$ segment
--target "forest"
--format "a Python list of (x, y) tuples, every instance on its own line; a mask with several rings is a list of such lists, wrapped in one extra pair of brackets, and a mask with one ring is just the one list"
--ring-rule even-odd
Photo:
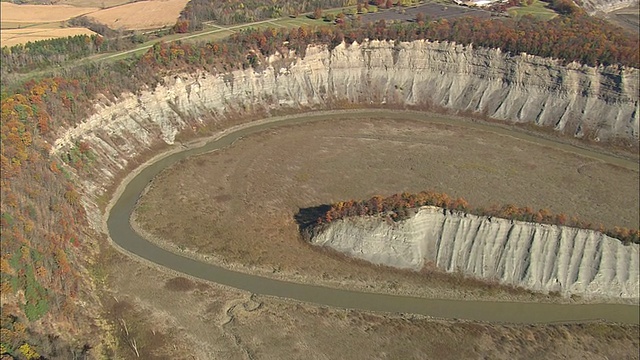
[[(269, 42), (269, 48), (264, 49), (265, 44), (258, 44), (264, 54), (275, 51), (273, 44), (294, 38), (298, 51), (313, 41), (334, 45), (342, 41), (352, 42), (367, 39), (406, 41), (425, 39), (433, 41), (451, 41), (461, 44), (500, 49), (513, 54), (523, 53), (577, 62), (593, 66), (608, 65), (640, 66), (640, 42), (638, 38), (603, 20), (588, 16), (571, 2), (567, 0), (551, 0), (549, 6), (562, 15), (548, 21), (540, 20), (528, 16), (518, 19), (497, 18), (483, 19), (472, 17), (432, 21), (421, 13), (413, 23), (389, 23), (363, 24), (359, 15), (338, 14), (339, 24), (327, 25), (325, 29), (313, 28), (268, 30), (273, 34), (250, 32), (255, 36), (264, 35)], [(104, 34), (90, 36), (82, 35), (61, 39), (44, 40), (11, 47), (3, 47), (1, 54), (3, 85), (8, 84), (10, 72), (24, 72), (44, 68), (97, 54), (129, 49), (147, 40), (151, 36), (133, 33), (123, 34), (94, 24), (83, 18), (73, 19), (75, 25), (92, 27)], [(354, 0), (322, 0), (280, 3), (276, 6), (271, 1), (255, 0), (249, 3), (236, 0), (216, 2), (193, 0), (187, 6), (174, 27), (154, 36), (171, 33), (183, 33), (201, 29), (202, 22), (213, 21), (222, 24), (235, 24), (301, 13), (327, 7), (355, 5)], [(242, 49), (230, 49), (231, 53)], [(282, 9), (274, 12), (273, 8)]]
[(598, 26), (599, 22), (581, 17), (563, 17), (552, 23), (556, 26), (542, 26), (550, 24), (527, 19), (508, 21), (483, 20), (476, 18), (464, 18), (452, 21), (443, 20), (435, 22), (385, 24), (383, 20), (374, 24), (359, 25), (346, 22), (340, 26), (304, 27), (286, 29), (246, 30), (232, 35), (229, 40), (201, 45), (185, 43), (158, 43), (140, 59), (139, 66), (145, 68), (149, 77), (155, 67), (204, 69), (216, 73), (252, 67), (260, 71), (263, 57), (292, 50), (303, 57), (308, 44), (326, 44), (330, 49), (342, 43), (362, 42), (366, 39), (389, 41), (410, 41), (424, 39), (432, 41), (451, 41), (461, 44), (472, 44), (479, 47), (498, 48), (513, 54), (525, 53), (559, 59), (566, 63), (572, 61), (593, 66), (606, 65), (639, 66), (639, 40), (616, 32), (614, 28)]
[(570, 217), (562, 213), (555, 214), (547, 209), (534, 210), (530, 207), (519, 207), (512, 204), (496, 205), (486, 208), (470, 206), (464, 198), (451, 198), (448, 194), (429, 191), (424, 191), (416, 194), (408, 193), (395, 194), (387, 197), (375, 196), (367, 200), (358, 201), (354, 200), (334, 203), (327, 207), (326, 212), (318, 217), (316, 221), (317, 226), (328, 224), (334, 221), (351, 217), (366, 216), (383, 216), (391, 219), (396, 222), (404, 220), (416, 213), (421, 206), (434, 206), (453, 211), (458, 211), (474, 215), (500, 218), (517, 221), (532, 222), (536, 223), (558, 225), (598, 231), (621, 241), (625, 244), (640, 243), (640, 229), (630, 229), (619, 227), (607, 229), (601, 224), (594, 224), (583, 221), (575, 217)]
[[(5, 299), (0, 320), (2, 339), (0, 353), (14, 356), (18, 354), (53, 353), (67, 354), (86, 352), (86, 343), (61, 346), (58, 341), (33, 330), (30, 324), (57, 323), (56, 333), (80, 333), (84, 319), (92, 318), (87, 309), (79, 308), (80, 300), (96, 305), (89, 278), (83, 274), (97, 241), (97, 235), (87, 224), (78, 177), (93, 176), (94, 156), (89, 144), (78, 142), (61, 157), (51, 157), (48, 152), (60, 129), (69, 128), (87, 118), (92, 112), (92, 103), (99, 92), (111, 100), (125, 91), (137, 92), (144, 84), (151, 86), (159, 83), (166, 74), (176, 71), (204, 70), (216, 73), (252, 67), (259, 72), (266, 56), (292, 49), (303, 57), (308, 44), (323, 44), (332, 48), (343, 42), (362, 41), (367, 38), (391, 41), (406, 41), (425, 39), (500, 48), (514, 54), (524, 52), (592, 65), (609, 64), (638, 67), (638, 41), (609, 24), (576, 11), (546, 22), (529, 19), (485, 20), (469, 18), (396, 24), (361, 24), (356, 17), (339, 25), (242, 31), (225, 40), (200, 44), (158, 42), (144, 56), (107, 63), (89, 63), (61, 71), (62, 75), (32, 79), (20, 84), (3, 85), (1, 98), (0, 149), (0, 188), (2, 199), (0, 206), (0, 239), (2, 246), (0, 257), (1, 291)], [(79, 36), (71, 39), (53, 40), (2, 50), (2, 68), (28, 68), (44, 62), (54, 63), (103, 51), (109, 39)], [(453, 200), (443, 195), (402, 195), (360, 202), (354, 201), (335, 205), (320, 222), (332, 221), (340, 217), (391, 211), (400, 219), (405, 209), (430, 203), (449, 209), (470, 209), (464, 200)], [(510, 206), (482, 210), (479, 215), (500, 216), (513, 219), (595, 228), (563, 215)], [(638, 231), (614, 228), (605, 232), (626, 242), (638, 242)], [(319, 5), (315, 0), (290, 3), (305, 10)], [(240, 1), (221, 1), (235, 10)], [(321, 6), (333, 6), (328, 1)]]

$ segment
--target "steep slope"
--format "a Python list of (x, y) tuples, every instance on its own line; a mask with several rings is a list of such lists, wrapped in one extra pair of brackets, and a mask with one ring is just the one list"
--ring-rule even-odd
[(210, 114), (218, 121), (240, 113), (251, 113), (284, 107), (297, 108), (323, 107), (344, 103), (410, 105), (425, 108), (432, 106), (479, 113), (507, 121), (533, 123), (580, 136), (587, 129), (596, 132), (600, 138), (619, 137), (638, 140), (638, 94), (640, 77), (638, 69), (611, 66), (595, 68), (572, 63), (563, 67), (558, 61), (523, 54), (514, 56), (495, 50), (478, 49), (451, 44), (420, 41), (401, 43), (370, 41), (362, 44), (340, 45), (332, 50), (322, 47), (311, 47), (303, 60), (291, 52), (286, 58), (272, 56), (261, 72), (250, 69), (223, 74), (186, 74), (165, 79), (164, 84), (137, 94), (123, 95), (114, 102), (105, 100), (97, 106), (96, 113), (82, 124), (61, 134), (55, 144), (54, 151), (70, 147), (74, 140), (86, 139), (105, 155), (119, 153), (118, 159), (105, 160), (104, 165), (114, 161), (122, 163), (158, 139), (171, 144), (179, 130), (202, 124)]
[(640, 247), (636, 244), (625, 246), (619, 241), (594, 231), (560, 226), (539, 224), (470, 215), (461, 212), (444, 210), (436, 207), (423, 207), (412, 218), (396, 223), (377, 217), (349, 218), (336, 221), (324, 226), (310, 241), (316, 245), (327, 246), (346, 254), (378, 264), (418, 270), (429, 264), (449, 272), (460, 271), (467, 275), (544, 292), (556, 291), (566, 296), (575, 294), (587, 297), (615, 297), (638, 299), (640, 282), (639, 261)]
[[(95, 114), (73, 128), (60, 132), (51, 152), (63, 154), (83, 142), (89, 146), (95, 166), (102, 171), (82, 180), (88, 217), (96, 229), (100, 229), (101, 215), (93, 200), (99, 198), (117, 175), (144, 152), (161, 143), (172, 144), (179, 133), (218, 123), (228, 124), (231, 119), (241, 118), (249, 114), (266, 114), (275, 109), (293, 109), (328, 108), (351, 103), (409, 105), (421, 108), (442, 107), (485, 114), (504, 121), (529, 122), (577, 135), (588, 128), (602, 138), (621, 137), (634, 141), (638, 140), (638, 69), (613, 67), (596, 68), (574, 64), (563, 66), (558, 61), (526, 55), (511, 56), (498, 50), (477, 49), (454, 44), (423, 41), (400, 43), (372, 41), (348, 46), (343, 43), (331, 50), (323, 46), (310, 47), (302, 60), (292, 52), (286, 56), (272, 57), (258, 71), (251, 69), (222, 74), (200, 73), (166, 77), (161, 85), (133, 94), (125, 94), (111, 102), (105, 98), (96, 105)], [(537, 280), (546, 288), (557, 289), (548, 282), (555, 275)], [(561, 291), (568, 291), (581, 286), (564, 284)], [(511, 281), (520, 275), (515, 273), (507, 276)], [(628, 294), (627, 285), (619, 291)], [(568, 279), (571, 275), (557, 274)]]

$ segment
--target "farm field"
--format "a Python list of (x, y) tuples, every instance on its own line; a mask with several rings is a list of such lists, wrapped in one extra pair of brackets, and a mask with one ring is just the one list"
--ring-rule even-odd
[(93, 7), (102, 9), (115, 7), (129, 3), (135, 2), (135, 0), (61, 0), (56, 4), (61, 5), (69, 5), (77, 7)]
[(6, 46), (10, 47), (15, 45), (42, 40), (79, 35), (91, 35), (96, 33), (86, 28), (73, 27), (69, 28), (53, 27), (40, 27), (36, 26), (34, 27), (15, 29), (2, 29), (0, 33), (0, 42), (3, 47)]
[(616, 10), (613, 11), (607, 14), (601, 15), (606, 19), (614, 24), (619, 26), (633, 34), (637, 37), (640, 33), (640, 6), (636, 4), (636, 5)]
[(87, 35), (95, 33), (87, 28), (75, 27), (66, 27), (65, 22), (69, 19), (96, 11), (99, 8), (89, 7), (79, 7), (68, 5), (18, 5), (6, 2), (0, 2), (0, 18), (1, 22), (0, 39), (1, 46), (12, 46), (40, 40), (86, 34)]
[(59, 22), (68, 20), (72, 18), (97, 11), (100, 8), (92, 7), (79, 7), (68, 5), (18, 5), (7, 2), (0, 2), (0, 19), (3, 24), (6, 22), (30, 24), (43, 23)]
[(134, 30), (146, 30), (173, 26), (178, 18), (180, 13), (184, 8), (189, 0), (158, 0), (156, 1), (152, 0), (150, 1), (141, 1), (98, 11), (90, 14), (90, 18), (113, 29)]

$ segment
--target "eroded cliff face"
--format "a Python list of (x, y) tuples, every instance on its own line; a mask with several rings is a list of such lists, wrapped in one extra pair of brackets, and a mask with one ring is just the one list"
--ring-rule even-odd
[(637, 244), (625, 246), (619, 241), (594, 231), (558, 226), (537, 224), (494, 218), (481, 217), (434, 207), (423, 207), (410, 219), (396, 223), (376, 217), (352, 218), (334, 221), (310, 238), (312, 244), (330, 247), (338, 251), (373, 263), (420, 271), (427, 263), (449, 272), (461, 271), (466, 275), (543, 292), (557, 291), (566, 296), (576, 294), (591, 298), (603, 298), (614, 297), (638, 299), (640, 284), (639, 262), (640, 248)]
[(615, 136), (638, 140), (638, 103), (639, 69), (611, 67), (596, 68), (572, 64), (562, 67), (558, 61), (526, 55), (511, 56), (498, 50), (476, 49), (469, 46), (421, 41), (398, 43), (372, 41), (361, 44), (341, 45), (332, 50), (318, 46), (309, 48), (303, 60), (292, 53), (273, 57), (257, 71), (251, 69), (223, 74), (198, 73), (177, 75), (165, 78), (162, 84), (135, 94), (123, 94), (113, 102), (104, 98), (95, 105), (95, 114), (72, 129), (62, 129), (53, 147), (53, 153), (63, 153), (80, 140), (89, 143), (96, 157), (95, 166), (102, 172), (96, 179), (84, 179), (85, 190), (92, 195), (99, 195), (115, 176), (142, 152), (160, 143), (172, 144), (177, 134), (187, 129), (196, 129), (205, 123), (220, 122), (248, 114), (268, 113), (274, 109), (320, 109), (349, 103), (414, 105), (426, 108), (434, 106), (485, 114), (506, 121), (535, 123), (579, 136), (587, 128), (597, 132), (601, 139)]
[(636, 5), (640, 2), (637, 0), (582, 0), (582, 6), (588, 13), (593, 14), (599, 12), (610, 12), (619, 9)]

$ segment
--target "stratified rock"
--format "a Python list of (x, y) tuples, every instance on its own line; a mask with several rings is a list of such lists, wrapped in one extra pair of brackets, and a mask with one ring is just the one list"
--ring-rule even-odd
[(618, 240), (595, 231), (575, 228), (477, 216), (435, 207), (423, 207), (413, 216), (397, 223), (378, 217), (349, 218), (335, 221), (325, 226), (309, 239), (312, 244), (329, 247), (351, 256), (378, 264), (407, 269), (420, 270), (428, 263), (448, 272), (462, 271), (466, 275), (543, 292), (557, 291), (566, 296), (575, 294), (590, 298), (621, 298), (638, 299), (640, 286), (640, 247), (636, 244), (624, 245)]

